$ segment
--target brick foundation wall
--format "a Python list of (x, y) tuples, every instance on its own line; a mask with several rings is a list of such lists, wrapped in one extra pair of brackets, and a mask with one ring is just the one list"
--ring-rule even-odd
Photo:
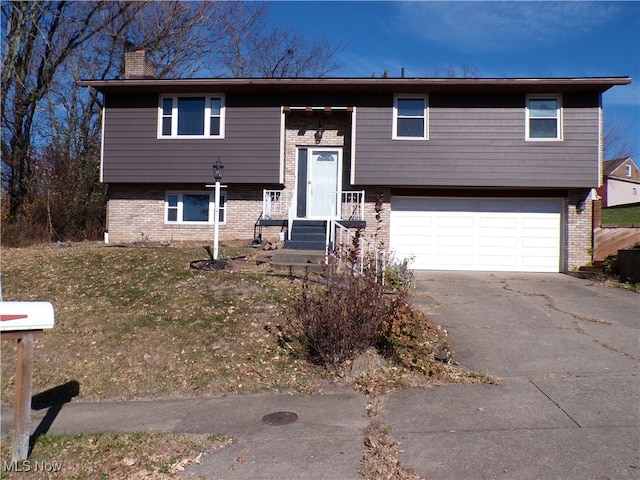
[[(207, 191), (202, 185), (109, 185), (108, 220), (109, 243), (128, 243), (146, 241), (171, 243), (182, 242), (211, 242), (213, 238), (213, 225), (191, 225), (165, 224), (164, 219), (164, 204), (166, 191)], [(570, 190), (565, 203), (565, 211), (563, 257), (563, 271), (571, 271), (592, 261), (592, 214), (593, 204), (590, 200), (590, 189)], [(227, 196), (227, 223), (220, 225), (220, 240), (240, 240), (249, 242), (253, 239), (255, 223), (262, 211), (262, 187), (253, 185), (231, 185), (224, 190)], [(389, 244), (390, 210), (390, 189), (377, 187), (366, 188), (365, 209), (365, 218), (367, 225), (363, 236), (378, 246), (387, 249)], [(277, 240), (281, 227), (263, 227), (263, 239), (273, 241)], [(375, 205), (380, 195), (382, 200), (381, 223), (376, 220)], [(584, 211), (580, 212), (577, 206), (584, 201)]]
[[(577, 189), (568, 191), (566, 202), (564, 233), (564, 271), (570, 271), (587, 264), (592, 261), (593, 246), (592, 238), (593, 226), (593, 203), (591, 200), (590, 189)], [(584, 204), (584, 209), (581, 213), (577, 207), (583, 202)]]
[[(164, 222), (164, 209), (165, 195), (167, 191), (208, 191), (203, 185), (155, 185), (111, 184), (109, 190), (107, 230), (109, 235), (109, 243), (128, 243), (146, 241), (171, 243), (180, 242), (212, 242), (214, 226), (210, 224), (202, 225), (168, 224)], [(245, 240), (249, 242), (253, 239), (254, 225), (262, 211), (262, 187), (251, 185), (232, 185), (222, 190), (227, 196), (226, 224), (219, 224), (219, 236), (221, 240)]]

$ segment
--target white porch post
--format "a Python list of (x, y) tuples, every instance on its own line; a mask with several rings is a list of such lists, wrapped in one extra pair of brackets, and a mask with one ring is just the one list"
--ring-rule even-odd
[(220, 201), (220, 182), (222, 178), (223, 166), (220, 161), (219, 156), (213, 166), (213, 171), (215, 182), (215, 189), (214, 200), (215, 204), (214, 209), (214, 234), (213, 257), (214, 261), (218, 259), (219, 245), (219, 223)]
[(214, 199), (215, 203), (214, 214), (214, 241), (213, 256), (214, 260), (218, 260), (219, 248), (219, 215), (220, 207), (219, 209), (220, 201), (220, 181), (216, 179), (215, 188), (215, 192)]

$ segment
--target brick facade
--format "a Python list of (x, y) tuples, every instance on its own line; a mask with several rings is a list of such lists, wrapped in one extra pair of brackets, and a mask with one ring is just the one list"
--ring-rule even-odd
[[(297, 148), (302, 146), (311, 148), (318, 147), (341, 148), (343, 152), (343, 160), (342, 183), (343, 191), (352, 189), (349, 183), (350, 179), (350, 171), (349, 166), (351, 138), (351, 116), (343, 112), (338, 112), (329, 116), (322, 113), (317, 113), (310, 115), (303, 113), (292, 113), (287, 115), (285, 137), (285, 189), (294, 189), (295, 185), (296, 162)], [(324, 131), (320, 142), (316, 144), (315, 135), (320, 127)]]
[(577, 189), (569, 191), (565, 204), (564, 239), (564, 271), (570, 271), (587, 264), (592, 261), (593, 246), (592, 238), (593, 234), (593, 203), (591, 199), (591, 189)]
[[(111, 185), (109, 189), (108, 220), (109, 243), (113, 244), (146, 241), (171, 243), (182, 242), (211, 242), (213, 238), (213, 225), (197, 225), (169, 224), (164, 221), (164, 203), (166, 190), (205, 191), (201, 185), (172, 185), (168, 188), (163, 185)], [(563, 271), (571, 271), (592, 261), (592, 212), (593, 204), (590, 200), (590, 190), (571, 190), (566, 201), (563, 237)], [(220, 237), (222, 241), (241, 240), (249, 243), (254, 237), (254, 225), (262, 211), (262, 187), (252, 185), (231, 185), (225, 191), (227, 198), (227, 223), (220, 225)], [(389, 245), (390, 189), (372, 188), (367, 190), (365, 201), (365, 218), (367, 226), (364, 236), (383, 248)], [(274, 241), (278, 238), (280, 227), (263, 227), (263, 239)], [(379, 195), (382, 200), (381, 222), (377, 223), (375, 208)], [(584, 201), (584, 211), (577, 208)]]
[[(214, 228), (213, 224), (195, 225), (165, 223), (165, 196), (167, 191), (209, 191), (204, 185), (162, 185), (114, 184), (109, 186), (109, 193), (107, 227), (109, 243), (127, 243), (139, 241), (146, 241), (172, 243), (188, 241), (199, 242), (209, 242), (213, 240)], [(253, 239), (254, 225), (262, 211), (262, 187), (253, 185), (232, 185), (222, 189), (227, 198), (226, 209), (226, 223), (219, 226), (220, 240), (245, 240), (249, 242)]]

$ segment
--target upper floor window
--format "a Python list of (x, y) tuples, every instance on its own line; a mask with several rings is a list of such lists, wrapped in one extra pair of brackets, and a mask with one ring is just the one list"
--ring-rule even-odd
[(427, 114), (428, 110), (427, 95), (396, 95), (394, 98), (393, 123), (393, 128), (392, 139), (427, 139), (427, 129), (428, 119)]
[(224, 138), (224, 97), (220, 95), (208, 95), (204, 96), (190, 95), (178, 96), (161, 96), (159, 112), (159, 138)]
[(632, 175), (632, 166), (630, 165), (626, 165), (626, 177), (631, 177)]
[[(210, 192), (168, 192), (165, 197), (165, 222), (170, 223), (203, 223), (210, 224), (214, 223), (215, 202), (214, 193)], [(219, 222), (222, 224), (226, 223), (226, 195), (222, 194), (220, 199)]]
[(537, 95), (529, 95), (526, 101), (526, 140), (562, 140), (562, 134), (561, 105), (561, 100), (560, 96), (550, 95), (541, 96)]

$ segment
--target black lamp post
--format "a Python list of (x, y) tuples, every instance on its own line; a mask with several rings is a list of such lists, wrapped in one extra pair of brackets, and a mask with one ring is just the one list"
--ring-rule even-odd
[(218, 158), (213, 166), (213, 172), (214, 178), (216, 182), (220, 182), (222, 178), (224, 166), (222, 164), (219, 158)]

